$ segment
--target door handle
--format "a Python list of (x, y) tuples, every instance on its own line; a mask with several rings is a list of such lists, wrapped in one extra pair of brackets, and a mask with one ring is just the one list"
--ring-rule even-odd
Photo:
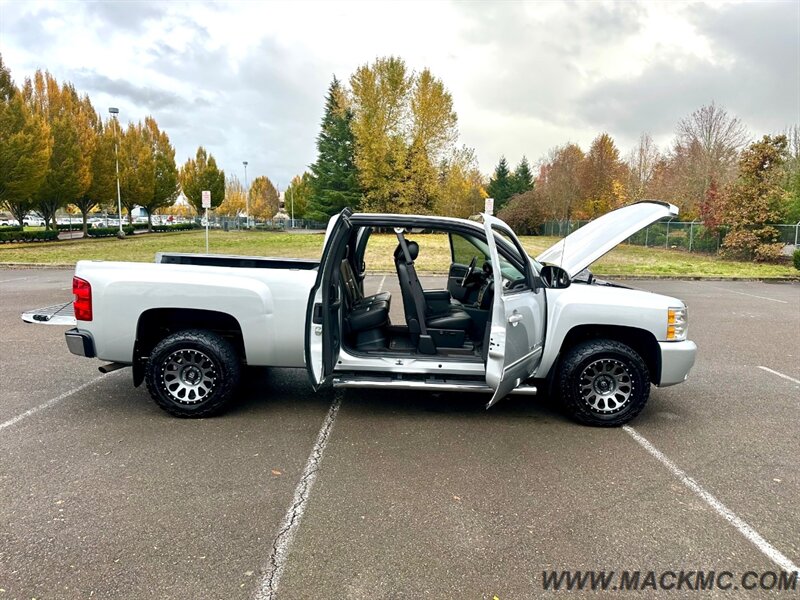
[(523, 320), (523, 315), (515, 311), (508, 317), (508, 321), (513, 327), (517, 326), (519, 322)]

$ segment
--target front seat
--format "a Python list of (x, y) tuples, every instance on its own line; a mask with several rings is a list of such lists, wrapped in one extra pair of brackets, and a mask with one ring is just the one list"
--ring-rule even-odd
[(412, 334), (419, 333), (425, 334), (419, 323), (424, 322), (425, 329), (454, 330), (466, 331), (471, 323), (471, 318), (459, 303), (451, 302), (450, 293), (445, 291), (424, 292), (415, 270), (414, 262), (419, 253), (419, 244), (413, 241), (404, 241), (407, 249), (407, 257), (403, 247), (403, 241), (398, 245), (394, 253), (394, 259), (402, 293), (406, 321)]

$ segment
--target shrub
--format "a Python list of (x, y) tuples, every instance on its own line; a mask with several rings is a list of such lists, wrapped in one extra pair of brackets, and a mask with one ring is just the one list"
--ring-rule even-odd
[[(90, 228), (87, 233), (89, 237), (109, 237), (117, 235), (119, 228), (117, 227), (102, 227), (98, 228)], [(132, 235), (134, 232), (134, 228), (130, 226), (123, 226), (123, 230), (126, 235)]]
[(6, 233), (23, 231), (23, 226), (17, 225), (10, 225), (8, 226), (0, 226), (0, 232)]
[(511, 197), (507, 204), (498, 212), (497, 216), (511, 227), (513, 231), (519, 235), (537, 235), (544, 221), (544, 215), (541, 207), (542, 203), (540, 193), (535, 189)]
[(800, 270), (800, 248), (794, 250), (793, 257), (793, 261), (794, 267), (798, 270)]
[(21, 242), (33, 242), (58, 240), (58, 231), (43, 231), (22, 231), (0, 232), (0, 243)]
[(783, 258), (782, 250), (783, 246), (783, 243), (774, 243), (770, 244), (761, 244), (755, 249), (754, 258), (757, 262), (780, 262)]
[(153, 225), (153, 232), (165, 232), (174, 231), (191, 230), (200, 227), (198, 224), (191, 222), (189, 223), (181, 223), (169, 225)]

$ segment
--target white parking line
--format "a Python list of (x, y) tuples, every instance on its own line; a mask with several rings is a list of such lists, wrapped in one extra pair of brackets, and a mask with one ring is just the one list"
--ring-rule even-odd
[(764, 366), (758, 366), (758, 368), (792, 382), (800, 385), (800, 380), (794, 378)]
[(19, 277), (21, 278), (16, 278), (0, 280), (0, 283), (12, 282), (16, 281), (20, 281), (28, 279), (30, 279), (30, 277)]
[(781, 300), (747, 293), (731, 290), (725, 290), (725, 291), (736, 294), (743, 295), (756, 298), (775, 302), (788, 304), (788, 301)]
[(77, 387), (30, 409), (4, 422), (0, 423), (0, 430), (10, 427), (31, 416), (83, 390), (92, 385), (108, 375), (101, 375)]
[(381, 280), (376, 293), (380, 293), (382, 291), (384, 284), (386, 280), (386, 275), (384, 275)]
[(341, 393), (337, 392), (325, 418), (294, 494), (293, 501), (284, 517), (279, 531), (274, 540), (267, 565), (259, 588), (255, 596), (256, 600), (273, 600), (276, 596), (280, 579), (284, 570), (287, 557), (307, 505), (310, 494), (337, 414), (341, 404)]
[(688, 488), (703, 500), (717, 513), (737, 529), (740, 533), (766, 556), (784, 570), (789, 572), (800, 571), (799, 567), (773, 546), (748, 524), (740, 518), (675, 464), (665, 455), (656, 448), (643, 436), (631, 427), (626, 425), (622, 428), (650, 454), (660, 462), (677, 478)]

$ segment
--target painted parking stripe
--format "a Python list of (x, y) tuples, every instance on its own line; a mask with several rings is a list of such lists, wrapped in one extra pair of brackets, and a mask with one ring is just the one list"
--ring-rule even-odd
[(797, 384), (800, 384), (800, 380), (784, 374), (767, 367), (763, 366), (758, 366), (758, 368), (782, 378)]
[(31, 278), (29, 277), (18, 277), (20, 278), (16, 278), (0, 280), (0, 283), (13, 282), (26, 280)]
[(384, 275), (381, 280), (376, 293), (380, 293), (382, 290), (386, 280), (386, 275)]
[(283, 519), (278, 533), (274, 539), (267, 564), (258, 590), (255, 596), (256, 600), (274, 600), (292, 543), (302, 520), (333, 426), (341, 404), (342, 392), (337, 392), (325, 418), (294, 493), (293, 500)]
[(788, 304), (788, 301), (766, 297), (758, 295), (742, 292), (731, 290), (724, 290), (732, 293), (751, 297), (780, 303)]
[(799, 567), (766, 540), (756, 531), (714, 496), (688, 475), (632, 427), (626, 425), (622, 428), (652, 456), (664, 465), (677, 479), (704, 501), (719, 515), (732, 525), (761, 552), (782, 569), (789, 572), (800, 571)]
[(91, 386), (108, 375), (100, 375), (81, 385), (56, 397), (51, 399), (28, 410), (10, 419), (0, 423), (0, 431), (10, 427), (31, 416)]

